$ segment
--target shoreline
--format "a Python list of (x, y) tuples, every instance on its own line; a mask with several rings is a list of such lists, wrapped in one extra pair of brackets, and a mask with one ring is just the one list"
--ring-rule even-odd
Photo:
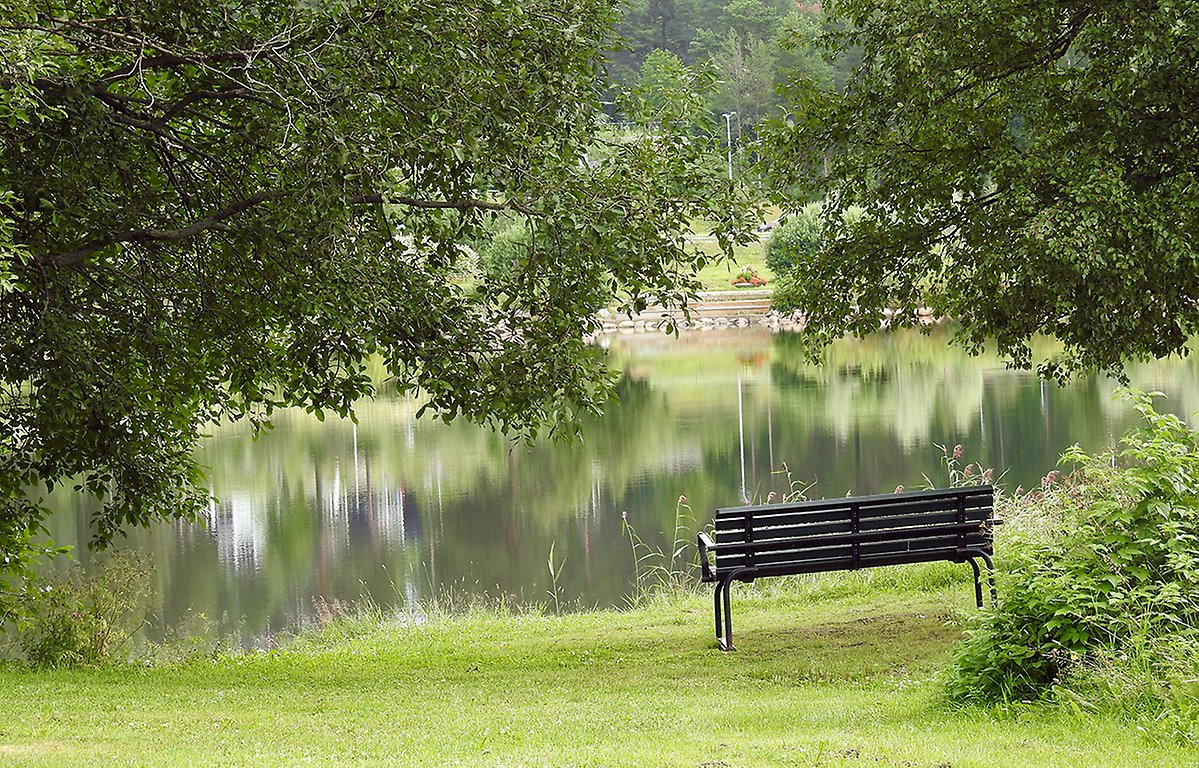
[[(702, 292), (698, 294), (699, 301), (689, 306), (690, 319), (685, 318), (683, 311), (657, 306), (649, 307), (634, 316), (623, 316), (610, 309), (602, 309), (593, 318), (594, 330), (583, 337), (590, 342), (602, 336), (616, 334), (669, 333), (672, 327), (681, 330), (709, 330), (733, 328), (744, 328), (754, 325), (766, 328), (772, 332), (801, 332), (807, 327), (807, 318), (804, 312), (781, 313), (771, 308), (770, 297), (773, 293), (769, 288), (751, 290)], [(943, 325), (950, 319), (936, 316), (931, 309), (921, 307), (915, 310), (916, 321), (922, 326)], [(900, 311), (886, 308), (881, 314), (879, 329), (884, 330), (891, 326)]]

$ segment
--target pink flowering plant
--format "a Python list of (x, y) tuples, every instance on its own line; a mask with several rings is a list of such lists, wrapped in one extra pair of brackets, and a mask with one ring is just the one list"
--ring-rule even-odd
[[(962, 464), (963, 452), (963, 446), (959, 444), (954, 445), (951, 450), (947, 445), (935, 444), (942, 454), (942, 463), (947, 473), (950, 487), (955, 488), (976, 485), (986, 485), (992, 483), (994, 473), (992, 468), (984, 468), (982, 464), (978, 462)], [(925, 475), (924, 480), (928, 488), (936, 487), (936, 484)]]

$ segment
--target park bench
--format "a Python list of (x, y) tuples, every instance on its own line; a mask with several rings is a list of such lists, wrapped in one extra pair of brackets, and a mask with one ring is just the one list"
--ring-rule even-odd
[(989, 485), (959, 488), (726, 508), (715, 511), (714, 539), (700, 531), (698, 538), (702, 582), (714, 582), (715, 635), (722, 650), (733, 650), (730, 592), (733, 581), (749, 582), (762, 577), (857, 569), (879, 566), (934, 561), (968, 562), (973, 568), (976, 603), (982, 608), (983, 600), (979, 559), (986, 565), (992, 600), (996, 598), (992, 567), (992, 528), (1002, 521), (993, 517), (994, 489)]

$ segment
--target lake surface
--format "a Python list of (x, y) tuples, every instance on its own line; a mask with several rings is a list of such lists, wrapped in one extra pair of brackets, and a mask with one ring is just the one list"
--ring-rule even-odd
[[(357, 408), (358, 422), (319, 420), (300, 411), (278, 414), (274, 430), (254, 441), (246, 425), (217, 426), (200, 450), (216, 499), (205, 525), (178, 523), (133, 532), (125, 545), (152, 554), (157, 586), (151, 635), (204, 617), (246, 641), (294, 628), (326, 605), (369, 597), (387, 609), (404, 610), (428, 600), (506, 599), (526, 603), (559, 601), (566, 605), (622, 604), (634, 584), (635, 554), (622, 514), (645, 546), (669, 552), (681, 496), (690, 510), (682, 535), (689, 543), (714, 509), (787, 491), (790, 482), (811, 486), (809, 497), (873, 493), (946, 481), (939, 445), (964, 445), (964, 460), (994, 468), (1008, 489), (1036, 484), (1070, 443), (1098, 450), (1134, 423), (1129, 407), (1112, 399), (1115, 382), (1095, 377), (1061, 387), (1009, 369), (992, 356), (973, 358), (948, 343), (948, 332), (902, 333), (837, 344), (821, 367), (807, 364), (794, 336), (752, 328), (685, 333), (677, 338), (650, 334), (606, 337), (612, 361), (623, 373), (618, 397), (603, 418), (587, 424), (578, 443), (522, 446), (478, 427), (414, 418), (418, 403), (396, 397), (364, 402)], [(1190, 361), (1165, 361), (1129, 369), (1134, 384), (1171, 395), (1163, 407), (1185, 415), (1199, 408), (1199, 368)], [(51, 531), (62, 544), (87, 541), (84, 503), (60, 498)]]

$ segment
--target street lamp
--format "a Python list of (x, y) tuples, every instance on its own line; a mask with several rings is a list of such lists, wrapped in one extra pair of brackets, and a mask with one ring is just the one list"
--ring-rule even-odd
[(726, 122), (727, 165), (728, 171), (728, 178), (731, 182), (733, 178), (732, 165), (731, 123), (731, 117), (738, 113), (735, 111), (723, 113), (723, 116)]

